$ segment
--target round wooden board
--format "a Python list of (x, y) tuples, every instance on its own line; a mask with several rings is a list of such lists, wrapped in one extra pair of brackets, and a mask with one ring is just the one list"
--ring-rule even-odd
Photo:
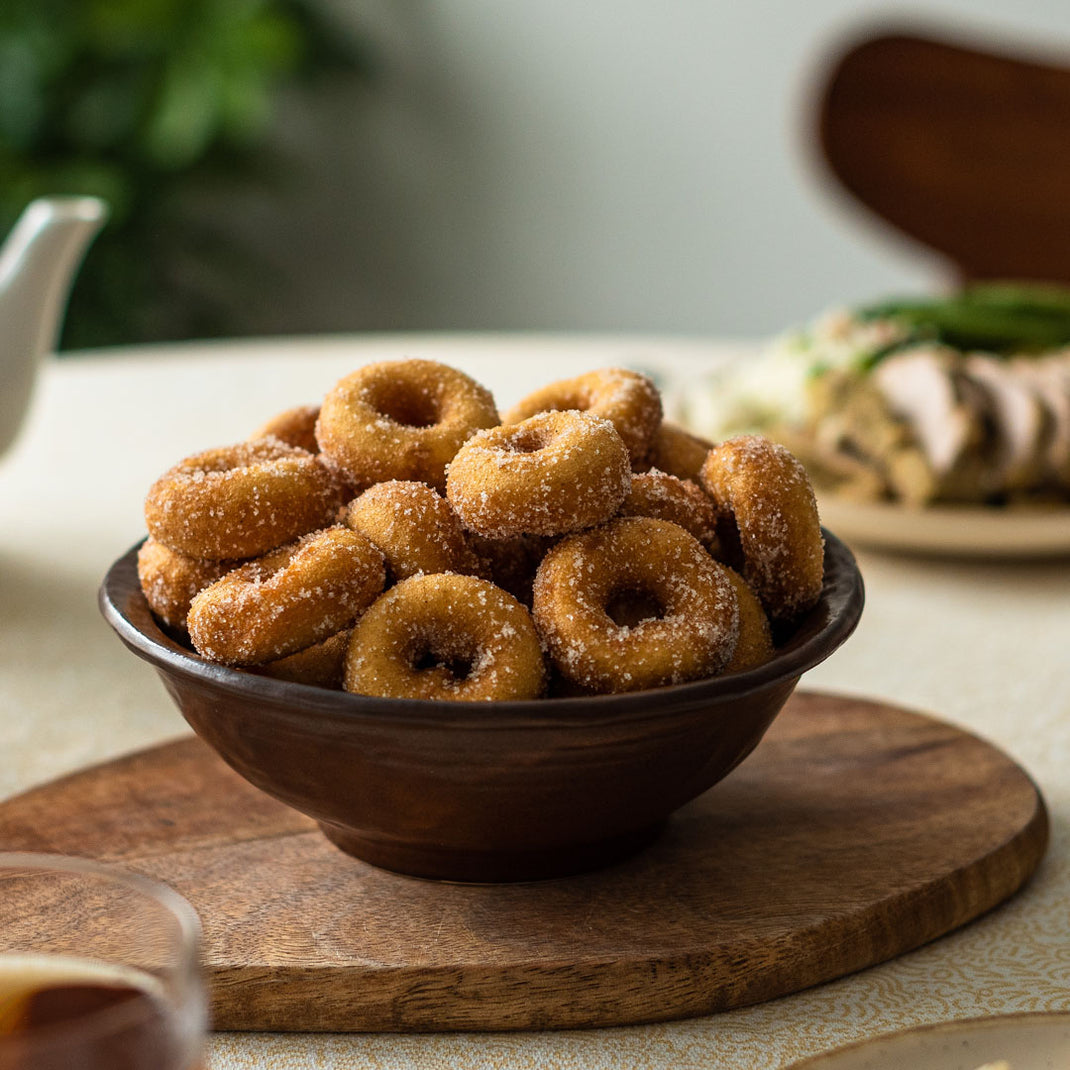
[(1033, 874), (1047, 845), (1048, 825), (1044, 802), (1026, 774), (996, 748), (950, 725), (888, 705), (814, 693), (797, 693), (753, 755), (724, 781), (674, 816), (660, 840), (625, 863), (586, 876), (520, 885), (460, 885), (422, 881), (377, 870), (334, 849), (310, 821), (248, 786), (197, 739), (187, 737), (68, 777), (0, 804), (0, 849), (57, 851), (114, 861), (173, 885), (195, 905), (203, 921), (215, 1029), (369, 1031), (488, 1030), (605, 1026), (701, 1015), (781, 996), (894, 957), (965, 923), (1011, 896)]

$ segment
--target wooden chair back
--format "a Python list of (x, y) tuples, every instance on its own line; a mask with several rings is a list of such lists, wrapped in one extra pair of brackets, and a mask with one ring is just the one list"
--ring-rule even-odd
[(840, 54), (832, 66), (819, 107), (819, 142), (824, 158), (841, 185), (881, 219), (949, 260), (961, 282), (991, 278), (1070, 282), (1070, 69), (906, 33), (889, 33), (863, 39)]

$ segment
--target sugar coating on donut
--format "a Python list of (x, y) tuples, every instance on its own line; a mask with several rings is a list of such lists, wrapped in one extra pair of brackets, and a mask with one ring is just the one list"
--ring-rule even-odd
[(150, 536), (142, 543), (137, 556), (137, 569), (140, 586), (151, 610), (170, 627), (184, 631), (191, 601), (196, 594), (242, 563), (241, 561), (217, 561), (194, 558), (174, 552)]
[(353, 693), (389, 697), (455, 701), (490, 701), (534, 699), (543, 692), (545, 671), (540, 644), (528, 611), (509, 594), (482, 578), (447, 573), (416, 575), (397, 584), (378, 599), (359, 620), (351, 636), (345, 671), (345, 689)]
[(543, 412), (512, 426), (504, 425), (479, 432), (460, 449), (448, 468), (447, 498), (467, 529), (488, 537), (505, 538), (526, 534), (550, 536), (572, 532), (600, 523), (615, 514), (631, 485), (628, 453), (612, 422), (580, 411)]
[(145, 518), (150, 535), (174, 551), (193, 557), (218, 560), (256, 557), (330, 522), (340, 503), (342, 490), (333, 475), (310, 453), (269, 438), (208, 450), (185, 459), (154, 482), (145, 500)]
[(478, 430), (497, 425), (499, 418), (492, 394), (464, 373), (438, 362), (416, 359), (372, 363), (341, 379), (323, 399), (315, 434), (325, 457), (344, 474), (354, 486), (362, 488), (392, 479), (424, 481), (440, 490), (445, 486), (445, 468), (462, 444)]
[(382, 555), (365, 537), (340, 525), (308, 534), (295, 543), (238, 567), (193, 597), (187, 621), (190, 636), (196, 650), (210, 660), (233, 665), (251, 665), (274, 660), (316, 644), (352, 624), (382, 590), (385, 582), (385, 567)]
[[(787, 448), (760, 435), (746, 435), (727, 440), (714, 448), (707, 457), (701, 476), (702, 484), (718, 507), (722, 538), (730, 564), (737, 565), (750, 586), (755, 590), (772, 622), (791, 621), (818, 602), (822, 591), (824, 546), (814, 491), (804, 467)], [(738, 543), (738, 560), (733, 560), (732, 547)]]
[(684, 528), (716, 556), (719, 546), (717, 534), (717, 510), (712, 500), (697, 484), (655, 469), (632, 474), (628, 493), (620, 509), (621, 516), (644, 516), (670, 521)]
[[(723, 569), (690, 534), (671, 522), (647, 518), (618, 518), (596, 529), (567, 537), (549, 551), (540, 566), (534, 584), (533, 619), (555, 666), (565, 677), (582, 687), (601, 692), (625, 692), (684, 682), (717, 674), (731, 659), (739, 634), (739, 610), (733, 586)], [(615, 598), (649, 599), (651, 611), (637, 620), (619, 621), (612, 610)]]
[(315, 454), (319, 452), (319, 446), (315, 436), (315, 428), (319, 413), (319, 405), (302, 405), (287, 409), (270, 418), (249, 436), (249, 441), (266, 438), (274, 438), (290, 446), (303, 449), (310, 453)]
[(582, 374), (573, 378), (554, 382), (526, 396), (504, 413), (501, 421), (505, 424), (516, 424), (542, 412), (565, 410), (580, 410), (610, 420), (626, 445), (631, 463), (638, 464), (646, 458), (662, 420), (662, 405), (660, 393), (650, 378), (629, 369), (609, 367)]
[(462, 525), (449, 503), (433, 488), (421, 482), (396, 480), (377, 484), (367, 489), (346, 507), (344, 518), (346, 525), (362, 534), (383, 552), (391, 576), (397, 581), (421, 573), (457, 572), (474, 574), (480, 571), (480, 563), (467, 543)]

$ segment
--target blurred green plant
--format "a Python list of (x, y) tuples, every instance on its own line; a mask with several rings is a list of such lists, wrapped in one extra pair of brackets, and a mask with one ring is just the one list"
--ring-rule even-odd
[(340, 74), (367, 79), (374, 60), (364, 42), (342, 31), (314, 0), (0, 0), (0, 235), (6, 234), (26, 204), (39, 195), (90, 194), (102, 197), (112, 208), (109, 223), (91, 248), (71, 294), (61, 349), (229, 334), (227, 307), (198, 274), (248, 279), (258, 266), (230, 234), (195, 206), (203, 197), (258, 189), (282, 180), (287, 171), (271, 148), (270, 131), (283, 94)]

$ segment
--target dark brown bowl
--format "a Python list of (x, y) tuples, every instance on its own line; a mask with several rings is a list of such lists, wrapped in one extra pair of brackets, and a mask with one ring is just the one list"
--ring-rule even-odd
[(547, 878), (592, 869), (623, 857), (653, 839), (669, 815), (719, 781), (753, 750), (806, 671), (828, 657), (854, 630), (864, 605), (863, 583), (854, 558), (844, 544), (826, 532), (825, 582), (821, 600), (782, 644), (774, 661), (750, 671), (676, 686), (619, 695), (492, 703), (451, 703), (365, 697), (271, 679), (206, 662), (162, 632), (138, 587), (135, 546), (111, 567), (100, 591), (101, 611), (126, 645), (155, 667), (187, 722), (228, 764), (255, 786), (318, 821), (326, 835), (344, 851), (383, 868), (417, 876), (464, 881), (505, 881)]

